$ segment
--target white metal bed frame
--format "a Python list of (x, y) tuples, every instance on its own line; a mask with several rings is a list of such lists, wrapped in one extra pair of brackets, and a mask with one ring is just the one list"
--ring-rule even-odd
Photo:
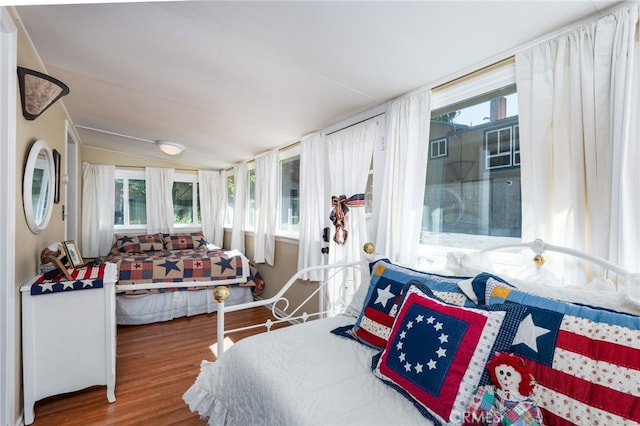
[[(224, 352), (224, 338), (225, 334), (257, 328), (265, 326), (268, 332), (274, 324), (285, 322), (307, 321), (311, 317), (325, 315), (327, 311), (310, 314), (306, 312), (298, 313), (307, 302), (315, 295), (340, 271), (350, 268), (358, 268), (361, 272), (368, 271), (368, 263), (375, 260), (373, 244), (367, 243), (364, 248), (365, 254), (362, 260), (358, 261), (311, 267), (300, 270), (289, 279), (277, 294), (270, 298), (247, 303), (230, 306), (225, 306), (225, 301), (229, 295), (227, 287), (219, 286), (214, 289), (214, 297), (218, 303), (217, 312), (217, 356)], [(533, 261), (536, 267), (542, 267), (544, 262), (543, 252), (556, 252), (582, 259), (602, 267), (606, 277), (608, 271), (615, 273), (626, 283), (627, 297), (631, 303), (640, 306), (640, 272), (633, 273), (604, 259), (597, 257), (572, 249), (560, 246), (548, 244), (539, 239), (529, 242), (498, 246), (480, 251), (483, 253), (511, 249), (531, 249), (535, 254)], [(278, 303), (283, 302), (286, 310), (289, 306), (289, 300), (283, 295), (305, 274), (312, 271), (323, 271), (326, 270), (334, 270), (312, 293), (289, 314), (283, 314), (277, 307)], [(224, 326), (224, 317), (227, 313), (262, 306), (271, 306), (272, 314), (276, 320), (269, 320), (265, 323), (248, 326), (225, 331)], [(629, 289), (633, 289), (637, 294), (632, 293)]]

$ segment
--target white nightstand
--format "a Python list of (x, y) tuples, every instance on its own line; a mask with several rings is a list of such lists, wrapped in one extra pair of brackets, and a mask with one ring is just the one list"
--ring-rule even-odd
[[(21, 287), (22, 307), (24, 402), (24, 420), (27, 425), (34, 422), (34, 405), (37, 400), (53, 395), (80, 390), (95, 385), (106, 385), (108, 402), (115, 402), (115, 355), (116, 341), (115, 296), (114, 286), (117, 279), (117, 269), (115, 264), (106, 263), (104, 268), (103, 287), (61, 291), (52, 293), (32, 295), (31, 288), (38, 276)], [(65, 282), (66, 286), (70, 287), (72, 282)], [(75, 283), (76, 287), (83, 284)]]

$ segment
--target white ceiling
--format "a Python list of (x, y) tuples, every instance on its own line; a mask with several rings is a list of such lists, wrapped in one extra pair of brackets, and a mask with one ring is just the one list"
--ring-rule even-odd
[[(618, 1), (573, 1), (429, 1), (415, 2), (381, 1), (332, 2), (324, 1), (269, 1), (243, 2), (195, 1), (19, 6), (15, 7), (49, 74), (65, 82), (72, 91), (62, 100), (74, 124), (151, 140), (173, 140), (188, 147), (175, 161), (183, 165), (219, 169), (298, 140), (303, 136), (325, 128), (413, 90), (445, 79), (504, 55), (529, 42), (612, 6)], [(152, 144), (78, 127), (83, 145), (166, 159)]]

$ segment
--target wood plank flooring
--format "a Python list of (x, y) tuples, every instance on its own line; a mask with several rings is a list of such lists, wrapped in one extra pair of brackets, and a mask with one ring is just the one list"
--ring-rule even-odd
[[(155, 426), (170, 425), (190, 425), (199, 426), (207, 424), (196, 414), (192, 413), (182, 399), (183, 393), (191, 386), (198, 374), (201, 360), (216, 360), (212, 349), (216, 342), (216, 313), (177, 319), (167, 322), (136, 326), (119, 326), (117, 331), (116, 386), (116, 401), (110, 404), (106, 399), (106, 386), (96, 386), (77, 392), (50, 397), (36, 402), (34, 426), (116, 425), (121, 426), (151, 424)], [(270, 310), (261, 307), (225, 315), (226, 329), (233, 329), (264, 321), (272, 316)], [(234, 341), (265, 330), (261, 329), (240, 332), (227, 336)]]

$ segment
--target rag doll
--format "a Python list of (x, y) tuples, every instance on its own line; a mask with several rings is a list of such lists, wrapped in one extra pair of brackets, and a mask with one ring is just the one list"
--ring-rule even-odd
[(465, 425), (480, 425), (535, 426), (544, 424), (542, 414), (536, 403), (530, 398), (535, 382), (523, 359), (513, 354), (505, 353), (496, 353), (487, 365), (492, 385), (479, 386), (474, 393), (469, 407), (465, 415)]

